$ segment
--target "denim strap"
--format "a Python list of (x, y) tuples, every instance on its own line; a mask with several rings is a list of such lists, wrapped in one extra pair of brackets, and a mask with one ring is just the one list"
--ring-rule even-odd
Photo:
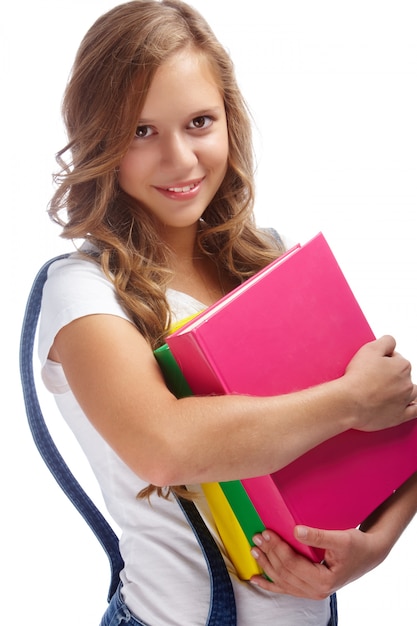
[(108, 594), (108, 601), (117, 588), (119, 581), (119, 573), (123, 566), (123, 561), (119, 551), (118, 539), (112, 528), (81, 486), (70, 470), (56, 446), (50, 434), (39, 403), (33, 371), (33, 361), (34, 343), (42, 297), (43, 287), (46, 280), (49, 267), (53, 262), (67, 257), (69, 255), (62, 255), (48, 261), (40, 270), (35, 279), (28, 299), (22, 328), (20, 346), (20, 372), (27, 417), (34, 441), (44, 461), (59, 485), (93, 531), (109, 558), (111, 570), (111, 581)]
[(335, 593), (330, 596), (330, 600), (331, 616), (328, 626), (337, 626), (338, 624), (338, 618), (337, 601), (337, 597)]
[(213, 538), (196, 507), (192, 501), (177, 497), (177, 500), (196, 536), (205, 557), (210, 576), (210, 584), (211, 590), (210, 607), (208, 619), (206, 626), (236, 626), (237, 622), (235, 600), (234, 593), (230, 577), (224, 561), (218, 548)]

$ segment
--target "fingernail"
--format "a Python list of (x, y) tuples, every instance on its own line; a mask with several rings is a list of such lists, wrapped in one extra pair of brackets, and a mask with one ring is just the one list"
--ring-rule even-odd
[(297, 526), (296, 529), (296, 533), (299, 538), (305, 538), (307, 535), (307, 528), (304, 526)]
[(258, 559), (260, 555), (259, 554), (258, 550), (257, 550), (254, 548), (252, 548), (250, 552), (253, 557), (253, 558)]
[(262, 537), (260, 535), (256, 535), (253, 537), (253, 541), (257, 546), (261, 546), (263, 542)]
[(271, 537), (268, 531), (264, 531), (262, 534), (262, 538), (263, 537), (265, 541), (270, 541)]

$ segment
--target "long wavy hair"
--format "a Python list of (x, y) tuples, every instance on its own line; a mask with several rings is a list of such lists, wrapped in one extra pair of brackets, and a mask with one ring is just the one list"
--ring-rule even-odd
[(156, 71), (165, 61), (184, 48), (194, 49), (208, 60), (223, 98), (227, 120), (229, 151), (227, 172), (215, 196), (203, 214), (197, 242), (201, 253), (213, 258), (221, 271), (228, 274), (234, 285), (244, 281), (283, 252), (272, 237), (257, 229), (253, 215), (254, 189), (254, 166), (250, 116), (236, 82), (232, 60), (197, 10), (178, 0), (136, 0), (117, 6), (99, 18), (88, 31), (79, 47), (63, 99), (62, 111), (69, 143), (56, 155), (60, 170), (55, 177), (57, 188), (49, 207), (49, 216), (61, 226), (64, 238), (90, 240), (98, 249), (97, 260), (113, 283), (120, 302), (154, 350), (163, 343), (172, 321), (165, 289), (170, 277), (170, 250), (162, 244), (154, 218), (134, 199), (118, 186), (118, 167), (134, 136), (139, 115)]

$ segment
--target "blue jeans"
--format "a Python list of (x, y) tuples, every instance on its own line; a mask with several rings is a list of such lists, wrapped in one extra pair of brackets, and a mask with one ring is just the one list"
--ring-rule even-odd
[(99, 626), (151, 626), (140, 621), (133, 616), (124, 602), (121, 595), (121, 586), (120, 584), (112, 598)]
[[(120, 585), (110, 602), (107, 610), (101, 621), (100, 626), (152, 626), (139, 620), (133, 616), (125, 604), (120, 594), (121, 586)], [(337, 626), (337, 609), (336, 596), (334, 595), (330, 597), (331, 609), (331, 617), (328, 626)], [(236, 626), (236, 621), (234, 625), (229, 621), (223, 621), (221, 617), (220, 618), (220, 625), (223, 622), (223, 626)], [(216, 602), (214, 598), (213, 600), (214, 604)]]

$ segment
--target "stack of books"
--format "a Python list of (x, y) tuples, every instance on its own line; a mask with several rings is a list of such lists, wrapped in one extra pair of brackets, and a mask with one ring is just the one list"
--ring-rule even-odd
[[(319, 234), (304, 245), (297, 245), (219, 301), (169, 335), (164, 346), (155, 352), (168, 385), (178, 398), (189, 395), (238, 394), (260, 396), (287, 394), (338, 378), (344, 374), (347, 364), (360, 347), (375, 337), (323, 234)], [(355, 528), (417, 469), (417, 419), (395, 427), (374, 432), (349, 430), (324, 442), (273, 474), (225, 482), (205, 484), (203, 488), (223, 542), (241, 578), (246, 579), (259, 572), (259, 567), (249, 553), (253, 535), (267, 528), (274, 530), (296, 550), (317, 563), (323, 558), (323, 551), (300, 544), (294, 537), (294, 525), (301, 524), (327, 529)], [(277, 441), (277, 449), (286, 443)]]

